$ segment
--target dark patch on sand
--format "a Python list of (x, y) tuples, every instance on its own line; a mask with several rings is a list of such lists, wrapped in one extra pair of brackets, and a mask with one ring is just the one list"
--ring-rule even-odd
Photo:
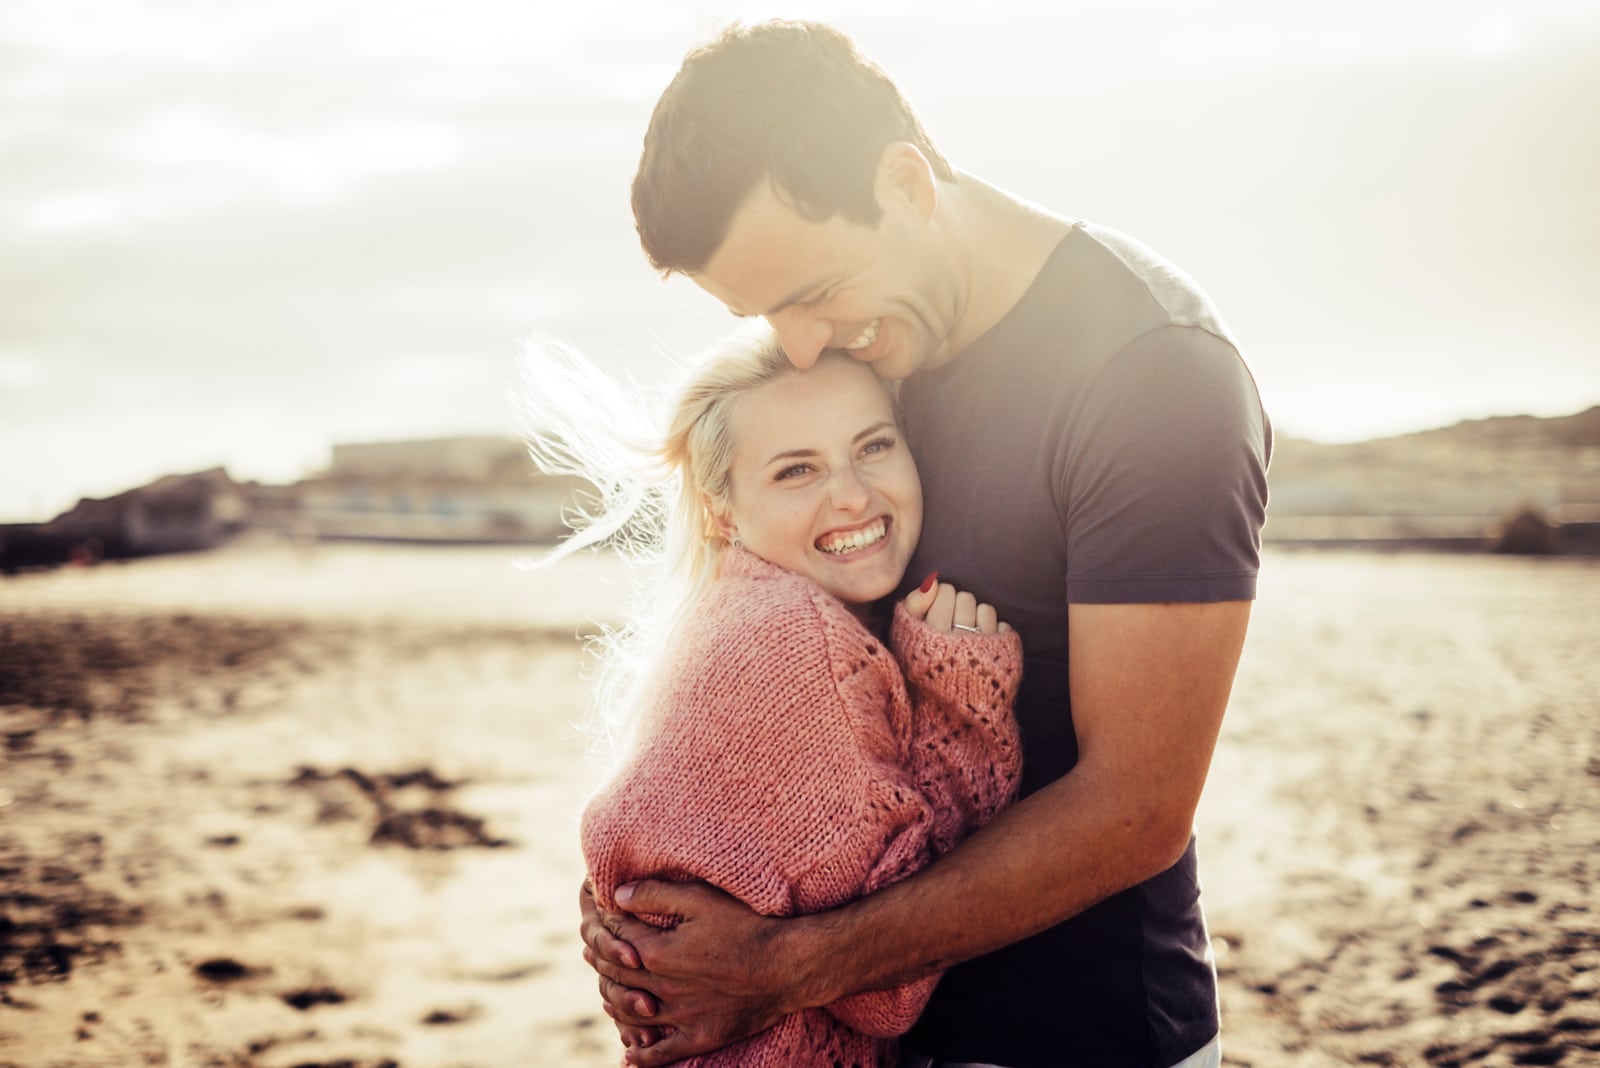
[(300, 1011), (306, 1011), (316, 1006), (342, 1004), (349, 1000), (348, 994), (331, 987), (312, 987), (286, 993), (280, 998), (283, 1002)]
[[(237, 692), (226, 685), (227, 680), (289, 655), (288, 642), (306, 631), (304, 624), (222, 619), (176, 615), (141, 620), (137, 627), (110, 626), (91, 618), (68, 616), (17, 616), (0, 618), (0, 706), (24, 707), (44, 713), (49, 722), (106, 718), (137, 721), (144, 718), (151, 700), (164, 693), (215, 693), (216, 709), (200, 709), (225, 713), (233, 710)], [(15, 750), (31, 745), (31, 729), (7, 732), (6, 747)]]
[(429, 1013), (419, 1021), (423, 1026), (446, 1026), (457, 1025), (469, 1022), (480, 1015), (481, 1010), (475, 1006), (471, 1006), (460, 1009), (436, 1009)]
[(464, 782), (445, 780), (428, 767), (395, 773), (367, 773), (348, 766), (330, 773), (302, 766), (287, 785), (310, 792), (318, 801), (317, 823), (370, 820), (374, 826), (369, 840), (373, 845), (396, 845), (415, 850), (449, 850), (461, 848), (501, 848), (514, 843), (489, 833), (482, 818), (451, 808), (443, 801)]
[(230, 958), (214, 958), (201, 963), (193, 969), (196, 976), (207, 981), (221, 984), (239, 981), (257, 975), (259, 971)]
[(138, 923), (142, 918), (142, 910), (98, 889), (83, 885), (75, 875), (71, 878), (46, 878), (9, 866), (0, 876), (0, 987), (26, 980), (35, 983), (65, 980), (80, 963), (94, 963), (120, 951), (120, 942), (104, 936), (109, 930)]

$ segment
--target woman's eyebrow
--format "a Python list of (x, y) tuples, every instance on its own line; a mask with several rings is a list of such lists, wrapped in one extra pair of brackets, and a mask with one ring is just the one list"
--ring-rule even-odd
[(766, 463), (770, 464), (780, 460), (814, 456), (818, 454), (818, 450), (811, 448), (798, 448), (779, 452), (771, 456)]
[[(819, 455), (819, 450), (812, 448), (796, 448), (781, 451), (772, 455), (765, 463), (769, 464), (782, 460), (809, 457)], [(856, 433), (851, 439), (852, 444), (858, 443), (862, 440), (885, 429), (895, 430), (894, 423), (888, 420), (882, 420)]]

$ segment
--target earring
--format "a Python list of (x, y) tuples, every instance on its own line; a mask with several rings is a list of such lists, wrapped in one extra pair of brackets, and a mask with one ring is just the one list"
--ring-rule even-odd
[(732, 547), (739, 549), (743, 549), (743, 541), (736, 535), (732, 538), (731, 543)]

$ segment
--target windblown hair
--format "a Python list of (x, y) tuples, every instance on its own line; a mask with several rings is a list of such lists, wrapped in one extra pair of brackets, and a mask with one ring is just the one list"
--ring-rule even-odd
[[(726, 545), (712, 517), (729, 502), (736, 447), (731, 421), (741, 399), (755, 388), (795, 371), (771, 331), (764, 328), (730, 338), (691, 368), (661, 419), (642, 390), (624, 387), (571, 347), (553, 339), (532, 339), (523, 348), (521, 410), (528, 449), (535, 463), (548, 474), (577, 475), (596, 486), (593, 499), (565, 517), (574, 532), (535, 565), (544, 567), (584, 548), (607, 546), (619, 551), (628, 563), (630, 590), (624, 626), (606, 628), (591, 649), (600, 658), (589, 729), (603, 755), (615, 758), (630, 743), (647, 691), (679, 621), (715, 579), (720, 555)], [(849, 359), (843, 353), (827, 353), (824, 359)], [(639, 430), (661, 425), (660, 433)]]
[(633, 213), (644, 250), (653, 267), (665, 274), (703, 270), (725, 239), (732, 217), (759, 182), (770, 181), (776, 193), (809, 220), (824, 221), (838, 214), (858, 223), (874, 225), (881, 215), (873, 185), (882, 150), (893, 142), (910, 142), (922, 152), (939, 178), (954, 181), (954, 171), (934, 146), (895, 84), (841, 32), (817, 23), (775, 20), (747, 27), (735, 22), (714, 40), (690, 52), (653, 110), (632, 192)]

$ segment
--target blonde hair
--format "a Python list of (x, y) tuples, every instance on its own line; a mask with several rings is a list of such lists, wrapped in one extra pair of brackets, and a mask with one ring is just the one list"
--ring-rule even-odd
[[(529, 341), (523, 348), (521, 410), (528, 449), (535, 463), (547, 473), (580, 476), (595, 485), (594, 496), (564, 517), (574, 532), (535, 565), (551, 564), (581, 549), (605, 546), (617, 550), (627, 562), (631, 587), (623, 626), (606, 626), (591, 646), (599, 661), (588, 728), (603, 756), (615, 759), (630, 743), (648, 690), (679, 621), (715, 580), (720, 555), (727, 544), (715, 526), (715, 512), (728, 506), (736, 447), (732, 416), (742, 398), (756, 388), (795, 371), (770, 329), (730, 337), (691, 367), (667, 406), (663, 430), (655, 436), (638, 429), (656, 425), (650, 396), (636, 386), (624, 387), (568, 345), (552, 338)], [(850, 359), (843, 354), (826, 353), (823, 359)]]

